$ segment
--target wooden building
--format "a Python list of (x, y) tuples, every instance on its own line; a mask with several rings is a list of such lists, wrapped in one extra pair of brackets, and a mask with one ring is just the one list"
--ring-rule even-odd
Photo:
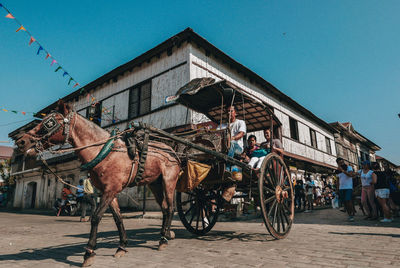
[(365, 137), (355, 130), (353, 126), (350, 122), (343, 123), (337, 122), (329, 124), (337, 130), (337, 132), (335, 135), (335, 140), (337, 152), (338, 157), (340, 157), (344, 159), (352, 166), (354, 170), (358, 170), (361, 166), (361, 161), (368, 160), (372, 162), (376, 161), (375, 152), (380, 150), (381, 148), (377, 145)]
[[(85, 92), (80, 89), (62, 98), (74, 107), (77, 112), (107, 129), (118, 128), (122, 130), (126, 129), (131, 121), (142, 121), (162, 129), (172, 129), (180, 126), (195, 127), (196, 124), (207, 121), (203, 116), (176, 103), (166, 104), (165, 100), (167, 96), (174, 95), (179, 88), (195, 78), (211, 77), (217, 80), (225, 79), (243, 89), (259, 97), (269, 104), (283, 125), (282, 136), (286, 160), (291, 168), (293, 175), (300, 177), (306, 171), (317, 177), (323, 174), (329, 174), (335, 169), (336, 149), (334, 139), (335, 129), (264, 79), (223, 52), (189, 28), (188, 28), (139, 56), (107, 73), (84, 86)], [(55, 196), (59, 195), (57, 183), (52, 175), (46, 174), (41, 167), (37, 174), (27, 178), (27, 172), (20, 176), (17, 172), (18, 181), (21, 185), (17, 194), (23, 196), (27, 185), (34, 180), (41, 183), (40, 195), (49, 196), (46, 189), (57, 192)], [(141, 188), (125, 189), (123, 194), (118, 197), (122, 206), (138, 206), (129, 196), (140, 202), (143, 195)], [(79, 164), (74, 157), (65, 156), (72, 168), (64, 176), (73, 175), (72, 182), (76, 184), (80, 176)], [(49, 206), (53, 201), (44, 197), (42, 202), (36, 202), (35, 207)], [(38, 114), (47, 113), (55, 107), (56, 102), (40, 110)], [(59, 170), (68, 170), (71, 168), (62, 168), (66, 163), (58, 163), (54, 166)], [(87, 91), (95, 97), (96, 103), (92, 105), (92, 100), (88, 98)], [(262, 133), (256, 133), (259, 143), (264, 140)], [(19, 131), (14, 131), (10, 136), (15, 137)], [(16, 202), (15, 206), (21, 206), (22, 202)], [(25, 198), (19, 197), (15, 199), (23, 200)]]

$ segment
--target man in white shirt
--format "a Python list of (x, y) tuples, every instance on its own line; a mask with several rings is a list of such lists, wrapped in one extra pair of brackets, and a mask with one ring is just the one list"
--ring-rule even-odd
[(339, 157), (336, 161), (338, 165), (338, 175), (337, 175), (339, 179), (339, 199), (342, 201), (349, 216), (348, 219), (350, 221), (354, 221), (354, 212), (352, 200), (353, 188), (353, 177), (358, 176), (356, 175), (358, 174), (353, 171), (352, 167), (345, 164), (344, 159), (343, 159)]
[[(246, 133), (246, 125), (244, 121), (236, 118), (236, 111), (234, 106), (228, 107), (229, 119), (230, 124), (229, 126), (231, 138), (230, 144), (230, 148), (228, 152), (228, 156), (232, 157), (236, 154), (240, 154), (243, 152), (244, 148), (243, 142), (243, 138)], [(241, 174), (239, 170), (236, 166), (231, 167), (231, 166), (228, 162), (226, 165), (226, 176), (231, 177), (231, 179), (239, 181), (241, 180)], [(224, 190), (222, 196), (226, 201), (230, 201), (233, 196), (235, 192), (236, 186), (232, 185)], [(222, 125), (217, 128), (222, 129), (227, 127)], [(237, 173), (235, 177), (231, 175), (235, 173)]]

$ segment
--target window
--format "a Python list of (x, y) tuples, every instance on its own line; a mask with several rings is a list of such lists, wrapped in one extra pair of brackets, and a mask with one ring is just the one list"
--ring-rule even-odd
[(289, 118), (290, 128), (290, 132), (291, 138), (295, 140), (299, 140), (298, 131), (298, 123), (295, 119), (291, 118)]
[(328, 154), (332, 154), (330, 139), (327, 137), (325, 137), (326, 145), (326, 150)]
[(151, 111), (151, 81), (145, 83), (138, 86), (133, 87), (130, 91), (129, 96), (129, 119), (134, 118), (147, 113)]
[(317, 148), (317, 145), (316, 134), (315, 130), (311, 129), (310, 128), (310, 133), (311, 145), (312, 147)]
[(100, 125), (101, 123), (101, 103), (99, 102), (95, 102), (97, 103), (94, 103), (90, 106), (87, 109), (87, 113), (86, 117), (90, 120), (94, 122), (95, 124)]
[(342, 145), (337, 143), (336, 145), (337, 147), (337, 152), (338, 156), (343, 158), (344, 156), (343, 148)]

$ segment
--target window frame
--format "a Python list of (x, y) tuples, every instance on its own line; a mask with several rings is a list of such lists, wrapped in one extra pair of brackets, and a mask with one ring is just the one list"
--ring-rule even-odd
[(295, 119), (291, 117), (289, 117), (289, 123), (290, 137), (295, 140), (298, 141), (299, 141), (299, 136), (298, 125), (298, 121)]
[(332, 149), (330, 139), (327, 137), (325, 137), (326, 149), (326, 150), (328, 154), (332, 154)]
[(317, 149), (318, 149), (318, 144), (316, 135), (316, 131), (314, 129), (310, 128), (309, 129), (311, 144), (311, 146)]
[[(130, 120), (144, 115), (147, 114), (152, 111), (151, 105), (152, 89), (152, 80), (148, 79), (136, 85), (135, 85), (128, 89), (129, 91), (128, 113), (128, 119)], [(143, 94), (142, 91), (144, 86), (147, 86), (145, 85), (149, 85), (149, 91), (150, 91), (149, 95), (145, 98), (143, 98)], [(144, 101), (148, 101), (148, 107), (149, 108), (144, 111), (142, 111), (142, 109)], [(137, 91), (137, 96), (135, 100), (136, 101), (132, 101), (132, 95), (134, 91)], [(135, 114), (133, 114), (133, 107), (132, 103), (137, 105)]]

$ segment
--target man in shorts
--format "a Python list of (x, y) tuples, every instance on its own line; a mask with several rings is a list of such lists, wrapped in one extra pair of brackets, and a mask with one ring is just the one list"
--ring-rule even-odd
[(353, 171), (352, 167), (347, 165), (344, 161), (344, 159), (339, 157), (336, 161), (338, 165), (339, 190), (339, 197), (345, 208), (348, 214), (348, 221), (354, 221), (354, 212), (352, 200), (353, 188), (353, 177), (356, 177), (357, 175), (358, 174)]

